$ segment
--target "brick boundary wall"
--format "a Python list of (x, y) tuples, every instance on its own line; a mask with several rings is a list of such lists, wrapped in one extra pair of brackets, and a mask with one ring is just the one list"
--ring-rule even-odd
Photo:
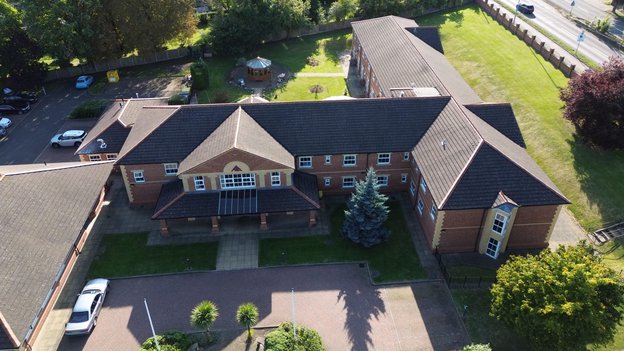
[[(549, 62), (566, 76), (572, 78), (580, 74), (579, 70), (584, 68), (578, 67), (570, 62), (569, 53), (560, 48), (552, 48), (544, 41), (540, 41), (535, 33), (535, 29), (529, 26), (525, 27), (522, 23), (514, 23), (514, 18), (507, 10), (490, 0), (475, 0), (475, 3), (491, 17), (543, 57), (547, 61)], [(556, 51), (561, 50), (564, 52)]]

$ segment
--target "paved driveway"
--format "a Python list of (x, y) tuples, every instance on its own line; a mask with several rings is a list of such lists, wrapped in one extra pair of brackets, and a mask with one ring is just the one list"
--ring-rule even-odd
[(164, 276), (114, 280), (97, 325), (90, 337), (64, 337), (58, 350), (137, 350), (141, 342), (150, 336), (149, 325), (142, 298), (147, 298), (157, 333), (172, 329), (190, 331), (189, 314), (194, 305), (204, 299), (215, 301), (221, 311), (213, 329), (238, 329), (235, 320), (235, 310), (239, 304), (250, 301), (258, 306), (260, 313), (259, 326), (270, 326), (291, 319), (291, 288), (295, 288), (296, 322), (316, 329), (321, 335), (328, 350), (342, 351), (391, 350), (450, 350), (459, 348), (469, 342), (444, 286), (437, 282), (398, 286), (376, 287), (369, 284), (365, 269), (355, 264), (295, 267), (185, 274)]

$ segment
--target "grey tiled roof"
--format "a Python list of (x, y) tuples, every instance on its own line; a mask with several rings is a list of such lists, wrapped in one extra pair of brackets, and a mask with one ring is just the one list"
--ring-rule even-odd
[(136, 164), (170, 162), (179, 162), (184, 159), (218, 127), (228, 117), (240, 106), (265, 130), (290, 153), (295, 156), (302, 155), (379, 152), (383, 150), (389, 152), (400, 152), (411, 150), (448, 102), (450, 97), (412, 98), (367, 99), (245, 104), (185, 105), (160, 125), (151, 125), (149, 132), (140, 132), (143, 119), (138, 121), (132, 131), (118, 161), (119, 164)]
[(68, 163), (41, 165), (42, 164), (0, 167), (0, 210), (0, 282), (0, 310), (8, 322), (15, 335), (21, 340), (25, 337), (49, 290), (53, 286), (54, 279), (67, 255), (72, 251), (72, 245), (80, 233), (88, 218), (112, 169), (112, 162), (84, 163), (75, 162)]
[[(129, 99), (124, 102), (116, 101), (105, 111), (96, 124), (89, 132), (84, 141), (76, 152), (77, 155), (107, 152), (112, 153), (118, 153), (123, 145), (130, 131), (131, 126), (134, 124), (139, 115), (146, 112), (143, 108), (147, 106), (160, 106), (167, 105), (167, 98), (150, 98), (146, 99)], [(96, 141), (101, 138), (107, 145), (106, 149), (100, 149), (101, 143)]]
[(178, 174), (182, 174), (188, 171), (192, 171), (193, 168), (218, 156), (232, 149), (237, 149), (250, 153), (254, 155), (283, 165), (290, 168), (294, 168), (294, 157), (265, 130), (245, 112), (243, 108), (239, 107), (196, 148), (179, 164)]
[(181, 180), (175, 181), (165, 184), (162, 188), (161, 193), (152, 219), (170, 219), (196, 217), (207, 217), (221, 215), (232, 215), (266, 213), (311, 210), (320, 209), (316, 176), (295, 172), (293, 176), (293, 186), (271, 188), (249, 189), (240, 192), (236, 190), (214, 191), (184, 192)]
[[(132, 150), (155, 130), (178, 110), (180, 106), (171, 106), (167, 107), (149, 109), (149, 118), (140, 118), (136, 121), (129, 134), (118, 156), (119, 159)], [(170, 148), (170, 145), (166, 146)]]
[(465, 106), (473, 113), (489, 124), (504, 135), (516, 143), (526, 149), (526, 145), (523, 138), (514, 113), (510, 103), (484, 103), (483, 104), (467, 105)]
[(378, 82), (385, 97), (392, 96), (391, 88), (428, 87), (435, 87), (442, 95), (451, 95), (461, 103), (477, 103), (481, 101), (478, 96), (448, 61), (443, 54), (427, 44), (411, 32), (410, 28), (418, 27), (415, 21), (394, 16), (387, 16), (354, 22), (352, 24), (354, 34), (360, 42), (375, 74)]

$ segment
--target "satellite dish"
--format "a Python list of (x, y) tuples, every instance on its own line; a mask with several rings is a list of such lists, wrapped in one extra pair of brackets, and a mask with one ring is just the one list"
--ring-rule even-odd
[(100, 149), (106, 149), (107, 147), (107, 145), (102, 138), (96, 140), (99, 144), (100, 142)]

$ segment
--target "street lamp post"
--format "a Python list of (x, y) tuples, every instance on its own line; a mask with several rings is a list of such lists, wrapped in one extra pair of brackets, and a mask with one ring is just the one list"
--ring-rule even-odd
[(512, 20), (512, 25), (515, 24), (515, 20), (517, 16), (518, 8), (518, 6), (520, 2), (520, 0), (518, 0), (518, 1), (515, 7), (514, 16)]
[(572, 16), (572, 12), (575, 5), (575, 0), (572, 0), (570, 4), (570, 11), (569, 15)]

